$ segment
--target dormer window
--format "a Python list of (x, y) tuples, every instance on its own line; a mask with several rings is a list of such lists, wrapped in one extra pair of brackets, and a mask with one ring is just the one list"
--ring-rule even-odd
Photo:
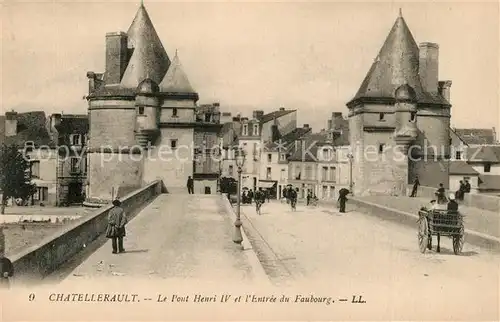
[(242, 134), (243, 136), (247, 136), (248, 134), (248, 124), (243, 124), (242, 130)]
[(144, 115), (144, 106), (139, 106), (138, 109), (138, 114), (140, 115)]
[(30, 152), (33, 151), (34, 147), (34, 142), (32, 141), (26, 141), (25, 144), (25, 150), (26, 152)]
[(286, 159), (286, 155), (283, 153), (280, 154), (280, 159), (281, 161), (285, 161)]
[(384, 121), (385, 119), (385, 113), (379, 113), (379, 121)]
[(177, 117), (178, 116), (178, 112), (177, 108), (173, 108), (172, 111), (172, 117)]
[(410, 117), (410, 122), (415, 122), (416, 120), (416, 112), (411, 112)]
[(259, 126), (258, 124), (254, 124), (253, 127), (253, 136), (258, 136), (259, 134)]

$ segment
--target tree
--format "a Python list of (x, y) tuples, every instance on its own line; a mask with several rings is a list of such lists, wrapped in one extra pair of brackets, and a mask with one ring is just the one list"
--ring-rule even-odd
[(2, 191), (1, 210), (1, 214), (4, 214), (6, 202), (10, 197), (25, 199), (33, 194), (36, 188), (31, 182), (31, 177), (29, 172), (30, 164), (29, 160), (22, 153), (17, 145), (7, 145), (3, 144), (0, 148), (0, 190)]
[(220, 189), (222, 193), (234, 194), (237, 193), (237, 182), (234, 178), (228, 177), (223, 177), (221, 178), (220, 179)]

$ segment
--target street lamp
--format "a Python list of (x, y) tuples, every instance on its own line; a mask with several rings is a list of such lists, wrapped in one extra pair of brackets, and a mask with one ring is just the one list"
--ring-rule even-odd
[(235, 223), (234, 222), (235, 230), (233, 240), (233, 242), (241, 246), (243, 240), (241, 230), (242, 223), (241, 222), (241, 211), (240, 213), (241, 205), (241, 190), (242, 168), (245, 162), (245, 154), (243, 150), (239, 149), (234, 151), (237, 153), (235, 158), (237, 169), (238, 175), (237, 208), (237, 217)]
[(347, 157), (348, 157), (349, 160), (350, 170), (349, 190), (351, 194), (354, 194), (352, 190), (353, 188), (353, 157), (352, 153), (348, 153)]

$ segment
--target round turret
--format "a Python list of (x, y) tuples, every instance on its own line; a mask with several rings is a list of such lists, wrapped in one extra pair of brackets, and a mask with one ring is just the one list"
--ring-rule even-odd
[(137, 94), (154, 94), (159, 92), (159, 87), (152, 79), (148, 78), (146, 78), (138, 85), (137, 90)]
[(407, 84), (403, 84), (396, 89), (395, 93), (395, 97), (396, 101), (402, 102), (406, 101), (407, 102), (416, 102), (417, 100), (417, 96), (415, 91), (411, 86)]

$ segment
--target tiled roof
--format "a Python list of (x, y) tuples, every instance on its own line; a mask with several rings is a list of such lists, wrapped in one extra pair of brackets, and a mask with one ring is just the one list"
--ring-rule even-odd
[(500, 163), (500, 145), (483, 145), (485, 146), (471, 147), (467, 148), (466, 155), (468, 162), (479, 162), (486, 163), (484, 162), (493, 163)]
[(324, 134), (309, 134), (305, 139), (300, 141), (297, 145), (297, 148), (290, 157), (289, 161), (315, 162), (317, 155), (318, 147), (324, 145), (333, 145), (333, 143), (327, 143), (327, 136)]
[(500, 190), (500, 175), (480, 175), (479, 178), (479, 182), (478, 189), (481, 190)]
[(474, 170), (472, 166), (464, 161), (451, 161), (450, 164), (449, 174), (452, 175), (478, 175), (479, 173), (475, 170)]
[(190, 83), (186, 74), (183, 69), (178, 56), (177, 52), (165, 76), (161, 82), (159, 86), (161, 92), (184, 93), (195, 93), (195, 91), (192, 87)]
[(270, 113), (264, 115), (259, 119), (261, 123), (266, 123), (275, 119), (294, 112), (297, 110), (277, 110), (279, 111), (274, 111)]
[(424, 91), (420, 80), (419, 71), (419, 49), (403, 17), (400, 15), (396, 20), (379, 53), (372, 65), (355, 96), (350, 102), (362, 98), (394, 98), (395, 91), (400, 85), (407, 84), (411, 86), (416, 92), (418, 102), (422, 103), (449, 104), (441, 95), (428, 93)]
[(452, 129), (466, 144), (471, 145), (495, 144), (496, 139), (495, 134), (493, 129)]
[(59, 127), (58, 126), (58, 131), (61, 133), (87, 134), (89, 130), (89, 124), (88, 115), (84, 114), (85, 115), (67, 114), (63, 114), (61, 119), (61, 123)]
[(43, 145), (53, 147), (57, 146), (51, 137), (46, 126), (48, 121), (44, 111), (35, 111), (34, 112), (20, 113), (16, 114), (17, 120), (17, 134), (14, 136), (5, 136), (5, 116), (0, 116), (0, 144), (4, 143), (8, 145), (13, 144), (20, 146), (24, 146), (25, 142), (32, 141), (36, 147), (42, 146)]
[(144, 6), (141, 4), (132, 23), (127, 32), (128, 38), (128, 47), (134, 49), (122, 78), (121, 83), (122, 87), (127, 88), (134, 89), (138, 86), (140, 82), (146, 78), (150, 78), (158, 84), (162, 81), (170, 65), (170, 60), (158, 36), (151, 20)]
[(302, 138), (306, 135), (311, 132), (311, 128), (305, 128), (301, 127), (295, 129), (283, 136), (278, 141), (274, 142), (268, 142), (265, 146), (265, 150), (267, 151), (284, 152), (288, 152), (294, 145), (296, 141)]

